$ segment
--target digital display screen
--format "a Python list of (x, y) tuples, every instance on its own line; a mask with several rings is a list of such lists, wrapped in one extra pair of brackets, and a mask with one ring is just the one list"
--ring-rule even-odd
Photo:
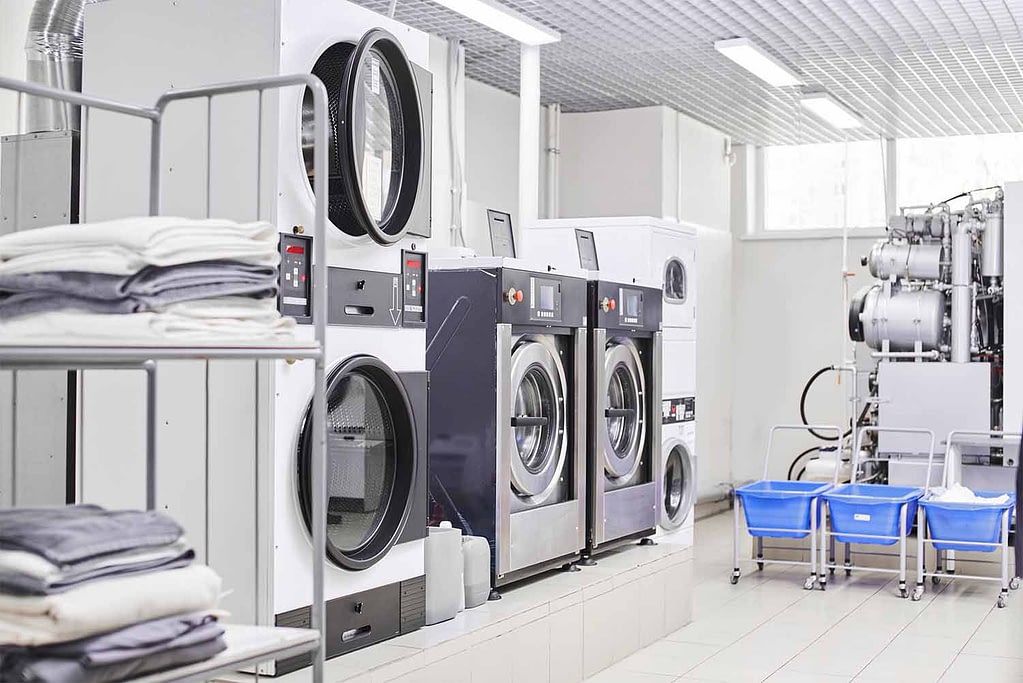
[(624, 301), (624, 315), (631, 317), (638, 317), (640, 314), (641, 294), (634, 292), (625, 292)]
[(555, 287), (552, 285), (541, 285), (539, 287), (539, 303), (538, 308), (547, 311), (553, 311), (555, 308)]

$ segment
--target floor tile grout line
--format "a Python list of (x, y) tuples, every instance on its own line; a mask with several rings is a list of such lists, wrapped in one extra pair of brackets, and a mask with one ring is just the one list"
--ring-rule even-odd
[(884, 648), (856, 673), (851, 679), (854, 683), (872, 663), (878, 659), (890, 645), (914, 623), (923, 616), (926, 611), (933, 605), (935, 599), (949, 588), (952, 582), (947, 582), (942, 584), (939, 589), (932, 591), (934, 593), (922, 610), (890, 639), (889, 639)]
[(850, 610), (845, 613), (839, 620), (826, 629), (827, 630), (815, 639), (808, 645), (795, 654), (767, 676), (761, 681), (766, 681), (778, 673), (797, 657), (811, 648), (822, 638), (836, 628), (847, 619), (868, 601), (889, 585), (892, 581), (888, 581), (877, 588), (874, 592), (869, 594), (858, 604)]
[[(941, 675), (938, 679), (939, 681), (945, 677), (963, 651), (977, 634), (985, 622), (991, 615), (994, 608), (989, 607), (988, 612), (972, 632), (961, 647), (958, 650), (947, 667), (943, 671)], [(949, 581), (949, 586), (952, 584)]]

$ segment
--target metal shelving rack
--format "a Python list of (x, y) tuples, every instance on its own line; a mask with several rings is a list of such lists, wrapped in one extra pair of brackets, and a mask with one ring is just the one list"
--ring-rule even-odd
[[(315, 344), (305, 346), (239, 345), (149, 346), (46, 346), (4, 345), (0, 338), (0, 370), (47, 370), (120, 369), (145, 371), (147, 379), (146, 509), (156, 509), (156, 413), (157, 360), (281, 359), (315, 362), (313, 404), (314, 432), (312, 478), (317, 483), (313, 492), (313, 598), (311, 608), (311, 629), (225, 625), (228, 649), (210, 660), (138, 678), (146, 683), (203, 681), (275, 658), (285, 658), (312, 652), (314, 682), (322, 683), (324, 671), (324, 577), (326, 534), (326, 487), (325, 483), (326, 415), (324, 344), (326, 327), (326, 252), (325, 241), (327, 218), (327, 94), (322, 82), (311, 74), (266, 77), (167, 92), (151, 107), (141, 107), (0, 77), (0, 89), (17, 93), (19, 124), (25, 96), (44, 98), (81, 108), (81, 215), (85, 215), (86, 173), (88, 156), (87, 131), (89, 110), (96, 109), (150, 121), (149, 215), (161, 214), (161, 184), (162, 124), (168, 105), (181, 100), (206, 100), (208, 112), (214, 97), (245, 92), (258, 93), (259, 118), (262, 122), (264, 92), (293, 87), (308, 87), (314, 99), (315, 138), (313, 187), (315, 199), (312, 296)], [(15, 183), (20, 181), (21, 159), (16, 146)], [(213, 135), (206, 131), (206, 160), (210, 159)], [(262, 185), (262, 166), (257, 169), (257, 204)], [(212, 180), (206, 175), (207, 218)], [(259, 125), (256, 144), (261, 151), (264, 133)], [(18, 216), (16, 191), (14, 216)]]

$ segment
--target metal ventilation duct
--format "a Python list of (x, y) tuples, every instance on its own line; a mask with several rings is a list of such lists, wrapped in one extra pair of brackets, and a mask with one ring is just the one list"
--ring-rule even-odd
[[(95, 0), (37, 0), (31, 11), (26, 41), (27, 77), (29, 81), (61, 89), (80, 91), (82, 76), (84, 5)], [(80, 130), (79, 108), (45, 99), (31, 97), (26, 100), (25, 121), (25, 132), (37, 132), (61, 130)]]

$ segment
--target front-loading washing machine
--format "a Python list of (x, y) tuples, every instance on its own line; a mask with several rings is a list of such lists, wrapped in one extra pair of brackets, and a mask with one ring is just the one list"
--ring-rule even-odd
[(663, 399), (662, 404), (661, 479), (662, 483), (656, 541), (692, 547), (694, 531), (697, 472), (695, 396), (686, 396), (679, 398)]
[(656, 288), (604, 279), (591, 279), (588, 283), (589, 352), (588, 357), (588, 489), (586, 558), (627, 541), (653, 536), (657, 530), (661, 492), (661, 464), (659, 454), (661, 439), (661, 376), (662, 354), (661, 321), (661, 291)]
[(468, 534), (487, 538), (492, 548), (492, 586), (496, 588), (552, 568), (571, 565), (585, 547), (586, 407), (587, 355), (586, 280), (578, 274), (531, 266), (522, 260), (495, 258), (435, 259), (431, 265), (427, 365), (431, 375), (430, 412), (431, 493), (442, 517)]

